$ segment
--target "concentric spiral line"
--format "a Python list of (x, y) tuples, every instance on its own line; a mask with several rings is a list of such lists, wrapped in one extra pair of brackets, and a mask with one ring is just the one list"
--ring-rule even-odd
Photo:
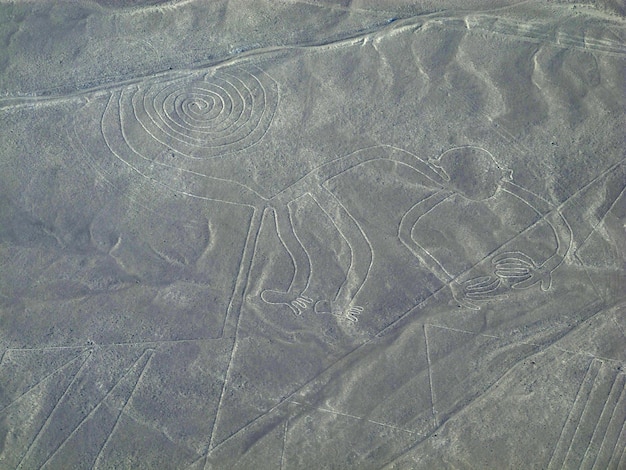
[(162, 80), (140, 83), (123, 92), (119, 101), (119, 114), (125, 125), (127, 145), (152, 159), (167, 153), (194, 159), (210, 159), (245, 149), (259, 141), (268, 130), (278, 102), (278, 85), (266, 74), (260, 71), (255, 73), (242, 69), (227, 71), (221, 70), (174, 79)]

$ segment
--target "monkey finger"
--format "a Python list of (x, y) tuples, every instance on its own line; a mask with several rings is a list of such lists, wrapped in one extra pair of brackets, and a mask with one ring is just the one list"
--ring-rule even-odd
[(529, 276), (531, 274), (529, 270), (506, 270), (496, 269), (495, 271), (495, 275), (501, 278), (518, 277), (516, 278)]
[(516, 251), (511, 252), (505, 252), (498, 255), (493, 258), (492, 261), (493, 264), (505, 263), (509, 262), (519, 264), (525, 264), (531, 266), (535, 265), (534, 261), (529, 256), (522, 252)]
[(499, 263), (494, 264), (496, 268), (505, 269), (529, 269), (534, 267), (528, 263), (522, 262), (503, 261)]
[(482, 276), (480, 277), (474, 278), (466, 281), (463, 283), (466, 288), (468, 287), (473, 288), (471, 287), (476, 287), (487, 284), (491, 282), (493, 278), (490, 276)]
[(501, 281), (496, 278), (490, 282), (486, 282), (479, 284), (468, 286), (464, 289), (467, 293), (474, 292), (478, 293), (483, 292), (490, 292), (496, 290), (499, 286)]

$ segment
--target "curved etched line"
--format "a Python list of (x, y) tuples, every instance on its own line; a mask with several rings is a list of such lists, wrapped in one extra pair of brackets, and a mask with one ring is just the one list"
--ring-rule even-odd
[(310, 275), (310, 257), (295, 232), (295, 231), (288, 206), (283, 208), (274, 208), (276, 226), (278, 237), (290, 256), (294, 264), (295, 270), (293, 278), (288, 289), (290, 293), (295, 291), (302, 292), (307, 285)]
[[(189, 142), (190, 136), (185, 133), (174, 128), (168, 119), (163, 119), (158, 109), (154, 103), (150, 103), (148, 92), (138, 97), (138, 91), (136, 91), (133, 96), (129, 105), (131, 106), (136, 120), (155, 141), (167, 146), (171, 146), (171, 144), (157, 134), (162, 134), (185, 145), (202, 148), (210, 148), (211, 146), (204, 146), (202, 142)], [(137, 113), (142, 110), (147, 119), (145, 119)], [(137, 100), (143, 101), (143, 106), (139, 106)], [(186, 157), (191, 155), (181, 151)], [(155, 113), (160, 119), (158, 121), (154, 116)], [(155, 127), (151, 130), (149, 127)]]
[[(111, 187), (116, 190), (118, 189), (117, 185), (108, 178), (108, 172), (96, 163), (90, 150), (85, 146), (84, 141), (78, 133), (78, 129), (76, 123), (77, 118), (75, 118), (72, 125), (66, 126), (67, 135), (71, 144), (76, 151), (80, 152), (89, 157), (86, 164), (107, 184)], [(131, 202), (141, 207), (148, 212), (156, 215), (159, 213), (152, 208), (143, 204), (131, 194), (123, 195)], [(148, 179), (149, 179), (146, 175), (141, 175)]]
[[(289, 200), (296, 198), (301, 186), (312, 187), (321, 185), (322, 183), (359, 165), (367, 162), (379, 160), (384, 161), (392, 161), (398, 164), (404, 165), (414, 170), (423, 177), (430, 187), (437, 188), (443, 188), (441, 175), (430, 165), (410, 152), (388, 145), (377, 145), (357, 150), (347, 155), (319, 165), (287, 187), (276, 194), (272, 199)], [(392, 156), (381, 156), (376, 150), (392, 151)]]
[[(314, 202), (319, 208), (327, 217), (330, 222), (335, 228), (341, 237), (345, 242), (350, 252), (350, 260), (347, 269), (347, 274), (351, 269), (354, 256), (353, 255), (353, 248), (348, 240), (341, 230), (335, 222), (333, 215), (328, 212), (328, 208), (325, 209), (320, 203), (313, 195), (309, 193)], [(340, 287), (335, 294), (334, 298), (336, 299), (339, 293)], [(345, 277), (347, 278), (348, 273)]]
[(500, 279), (495, 278), (495, 279), (489, 276), (484, 276), (466, 282), (466, 286), (465, 289), (468, 294), (485, 294), (493, 292), (497, 290), (501, 283)]
[[(455, 279), (461, 279), (484, 261), (492, 257), (498, 252), (502, 252), (503, 248), (530, 231), (540, 222), (544, 220), (550, 225), (557, 240), (557, 249), (554, 255), (543, 263), (542, 268), (547, 272), (553, 271), (563, 262), (573, 243), (572, 236), (572, 229), (568, 222), (559, 211), (565, 202), (558, 207), (555, 207), (544, 199), (537, 195), (508, 181), (503, 181), (500, 190), (507, 192), (514, 196), (527, 205), (541, 218), (533, 223), (501, 244), (493, 250), (487, 254), (480, 260), (455, 277)], [(564, 244), (560, 241), (559, 234), (568, 239), (567, 248), (564, 248)], [(548, 221), (549, 216), (555, 217), (556, 221)]]
[[(233, 93), (216, 83), (194, 83), (184, 88), (175, 88), (168, 94), (172, 86), (156, 91), (152, 99), (152, 103), (148, 102), (162, 122), (174, 132), (178, 133), (184, 137), (189, 137), (185, 134), (190, 130), (205, 134), (218, 133), (218, 131), (227, 131), (241, 116), (244, 110), (245, 97), (234, 86), (234, 96), (240, 99), (233, 99)], [(217, 97), (219, 101), (218, 114), (213, 113), (201, 115), (193, 112), (190, 108), (192, 104), (196, 103), (197, 97), (210, 96), (214, 104)], [(241, 114), (233, 116), (232, 112), (237, 106), (238, 101), (241, 108)], [(176, 120), (177, 118), (189, 125), (190, 128), (180, 125)], [(214, 121), (218, 119), (217, 123), (225, 123), (221, 130)], [(150, 115), (156, 125), (159, 126), (159, 122)], [(144, 103), (149, 96), (147, 92), (144, 96)], [(181, 127), (180, 131), (171, 126)], [(191, 122), (186, 121), (187, 116)], [(242, 81), (242, 86), (246, 85)]]
[[(219, 75), (213, 76), (206, 74), (202, 80), (212, 79), (212, 82), (194, 81), (179, 79), (172, 82), (159, 82), (155, 84), (147, 84), (145, 88), (138, 85), (129, 100), (120, 103), (120, 113), (132, 115), (143, 131), (155, 141), (189, 158), (198, 159), (212, 158), (244, 149), (259, 141), (269, 128), (278, 102), (278, 90), (271, 78), (265, 74), (271, 82), (266, 87), (259, 77), (249, 72), (240, 71), (244, 78), (223, 72)], [(208, 108), (206, 96), (211, 96), (211, 102), (220, 106), (220, 113), (212, 112), (209, 120), (199, 121), (199, 113), (187, 120), (188, 113), (183, 112), (184, 103), (193, 102), (194, 97), (200, 97)]]
[(371, 243), (360, 225), (329, 189), (322, 185), (321, 190), (311, 194), (327, 215), (332, 211), (338, 219), (336, 224), (334, 216), (329, 218), (347, 242), (351, 252), (351, 260), (346, 277), (339, 290), (334, 300), (344, 306), (349, 305), (359, 293), (365, 283), (373, 265), (373, 249)]
[[(561, 213), (558, 208), (554, 208), (546, 213), (542, 213), (533, 202), (536, 199), (544, 200), (533, 193), (511, 182), (506, 182), (507, 187), (502, 189), (511, 194), (523, 202), (540, 216), (544, 220), (548, 223), (556, 239), (557, 245), (555, 253), (541, 265), (550, 273), (559, 268), (572, 248), (573, 240), (573, 232), (571, 226)], [(549, 284), (544, 290), (550, 289)], [(563, 238), (567, 240), (564, 244)]]
[[(240, 183), (220, 178), (209, 176), (149, 159), (130, 146), (125, 135), (125, 128), (122, 115), (111, 110), (111, 104), (116, 94), (113, 94), (110, 99), (104, 112), (101, 122), (101, 130), (102, 136), (110, 152), (120, 161), (140, 175), (168, 189), (190, 197), (206, 200), (211, 200), (225, 202), (254, 207), (263, 204), (263, 198), (252, 189)], [(122, 157), (113, 142), (117, 142), (126, 148), (125, 154), (136, 157), (133, 159), (137, 164), (142, 163), (148, 171), (154, 173), (154, 165), (173, 170), (177, 170), (180, 176), (202, 177), (204, 183), (211, 181), (213, 185), (203, 184), (202, 189), (209, 194), (204, 196), (175, 188), (149, 175), (130, 163), (129, 159)], [(117, 125), (105, 126), (105, 121), (111, 120), (118, 121)], [(111, 135), (112, 130), (106, 130), (110, 128), (120, 132), (120, 136)], [(109, 118), (112, 112), (113, 117)]]
[(277, 304), (290, 304), (309, 286), (311, 271), (310, 256), (295, 233), (288, 207), (281, 208), (273, 208), (277, 233), (279, 238), (292, 260), (294, 267), (294, 274), (288, 290), (284, 292), (272, 290), (266, 290), (262, 292), (261, 297), (266, 303)]
[[(157, 130), (161, 131), (165, 136), (169, 136), (186, 144), (191, 144), (185, 139), (196, 140), (191, 145), (207, 148), (217, 147), (220, 145), (204, 145), (207, 139), (196, 138), (187, 133), (197, 129), (188, 129), (180, 125), (169, 114), (169, 110), (163, 106), (155, 104), (159, 95), (169, 90), (171, 86), (156, 92), (156, 96), (151, 96), (147, 93), (143, 94), (142, 98), (146, 115), (152, 122)], [(217, 94), (222, 102), (226, 105), (224, 98), (228, 96), (228, 106), (223, 106), (221, 110), (226, 110), (229, 112), (222, 119), (223, 128), (215, 126), (212, 134), (218, 134), (221, 132), (227, 132), (226, 137), (232, 134), (232, 127), (236, 125), (242, 118), (246, 109), (245, 104), (246, 100), (239, 90), (235, 86), (234, 94), (230, 93), (227, 89), (216, 84), (211, 84), (216, 88), (223, 91), (223, 94)], [(185, 92), (190, 93), (189, 99), (195, 95), (191, 91), (174, 89), (174, 92)], [(166, 144), (149, 131), (142, 122), (143, 127), (156, 139)], [(135, 101), (133, 101), (133, 107), (136, 115), (137, 106)], [(163, 101), (164, 106), (167, 101), (168, 95)], [(241, 108), (240, 111), (233, 113), (236, 108)], [(247, 89), (246, 85), (242, 81), (242, 86)], [(168, 128), (172, 133), (167, 132)], [(155, 115), (159, 117), (158, 121)], [(245, 125), (244, 121), (241, 126)]]
[(402, 244), (408, 248), (415, 257), (432, 270), (434, 267), (435, 274), (442, 282), (446, 283), (453, 280), (454, 276), (448, 272), (438, 260), (425, 248), (414, 240), (412, 236), (412, 231), (414, 227), (421, 218), (433, 210), (439, 205), (454, 195), (447, 191), (439, 191), (418, 202), (408, 211), (403, 216), (400, 222), (398, 230), (398, 237)]

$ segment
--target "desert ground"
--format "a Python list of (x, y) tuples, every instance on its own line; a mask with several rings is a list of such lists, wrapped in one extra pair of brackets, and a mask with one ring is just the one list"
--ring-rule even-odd
[(626, 12), (621, 1), (410, 0), (0, 1), (0, 469), (281, 469), (626, 469)]

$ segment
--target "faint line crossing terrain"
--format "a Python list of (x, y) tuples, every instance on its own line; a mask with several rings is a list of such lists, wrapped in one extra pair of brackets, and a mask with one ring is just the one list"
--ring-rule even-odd
[[(528, 22), (506, 17), (489, 16), (484, 14), (477, 14), (465, 16), (465, 26), (468, 30), (477, 29), (530, 42), (552, 44), (557, 47), (570, 48), (587, 51), (591, 51), (611, 55), (622, 56), (626, 55), (626, 46), (623, 41), (612, 29), (607, 27), (602, 32), (604, 37), (595, 37), (577, 28), (577, 34), (572, 34), (573, 28), (569, 32), (560, 30), (555, 26), (555, 22)], [(616, 38), (614, 39), (607, 38), (608, 33)]]

